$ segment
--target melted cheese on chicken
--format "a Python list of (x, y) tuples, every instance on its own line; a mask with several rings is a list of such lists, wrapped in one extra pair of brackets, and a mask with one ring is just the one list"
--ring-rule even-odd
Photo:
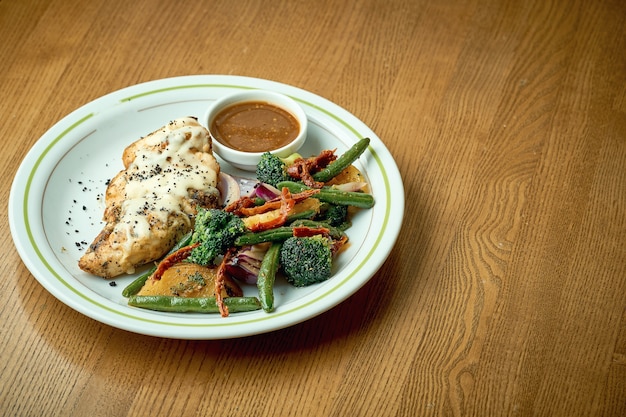
[(193, 227), (193, 219), (198, 207), (216, 207), (219, 200), (219, 192), (216, 187), (219, 174), (219, 166), (212, 153), (211, 140), (208, 131), (193, 118), (182, 118), (174, 121), (127, 147), (122, 157), (125, 168), (110, 182), (105, 195), (106, 208), (103, 218), (106, 223), (102, 231), (79, 261), (80, 268), (90, 273), (105, 277), (112, 277), (125, 273), (133, 273), (138, 266), (160, 258), (187, 232)]

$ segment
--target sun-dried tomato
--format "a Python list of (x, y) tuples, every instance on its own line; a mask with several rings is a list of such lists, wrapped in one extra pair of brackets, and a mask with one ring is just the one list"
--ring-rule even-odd
[(319, 155), (304, 159), (304, 158), (297, 159), (293, 164), (288, 167), (287, 172), (292, 178), (301, 180), (306, 186), (313, 188), (321, 188), (325, 183), (317, 181), (312, 177), (314, 173), (324, 168), (336, 159), (335, 150), (323, 150)]
[(154, 273), (152, 274), (151, 279), (156, 280), (160, 280), (164, 272), (172, 266), (177, 263), (182, 261), (190, 256), (192, 250), (200, 244), (195, 242), (195, 244), (189, 245), (179, 249), (166, 256), (158, 265)]
[(309, 237), (313, 236), (318, 235), (328, 236), (330, 232), (328, 228), (320, 227), (314, 227), (298, 226), (293, 228), (293, 237)]

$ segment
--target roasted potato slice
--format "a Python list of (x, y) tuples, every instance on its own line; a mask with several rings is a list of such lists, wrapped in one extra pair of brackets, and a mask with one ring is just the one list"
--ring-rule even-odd
[[(159, 295), (189, 297), (211, 297), (215, 296), (214, 290), (217, 271), (217, 267), (207, 267), (188, 262), (180, 262), (165, 270), (159, 281), (149, 278), (137, 295)], [(233, 280), (225, 275), (222, 297), (243, 296), (243, 292), (239, 285)]]

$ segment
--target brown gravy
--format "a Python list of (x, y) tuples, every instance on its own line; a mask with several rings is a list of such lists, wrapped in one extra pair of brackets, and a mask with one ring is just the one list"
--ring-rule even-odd
[(247, 152), (265, 152), (280, 148), (288, 144), (298, 135), (300, 127), (298, 122), (292, 114), (280, 108), (265, 102), (251, 101), (236, 104), (225, 108), (215, 117), (210, 127), (211, 132), (219, 142), (234, 149)]

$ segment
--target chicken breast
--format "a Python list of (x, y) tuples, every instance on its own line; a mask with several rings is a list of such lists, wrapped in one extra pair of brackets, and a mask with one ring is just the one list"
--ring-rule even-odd
[(209, 208), (219, 206), (220, 195), (217, 186), (220, 169), (219, 165), (212, 153), (212, 143), (208, 132), (194, 117), (175, 119), (165, 126), (128, 146), (122, 156), (124, 167), (109, 183), (105, 195), (104, 227), (79, 261), (79, 267), (88, 273), (107, 278), (134, 272), (137, 267), (161, 258), (182, 236), (193, 228), (194, 217), (198, 206)]

